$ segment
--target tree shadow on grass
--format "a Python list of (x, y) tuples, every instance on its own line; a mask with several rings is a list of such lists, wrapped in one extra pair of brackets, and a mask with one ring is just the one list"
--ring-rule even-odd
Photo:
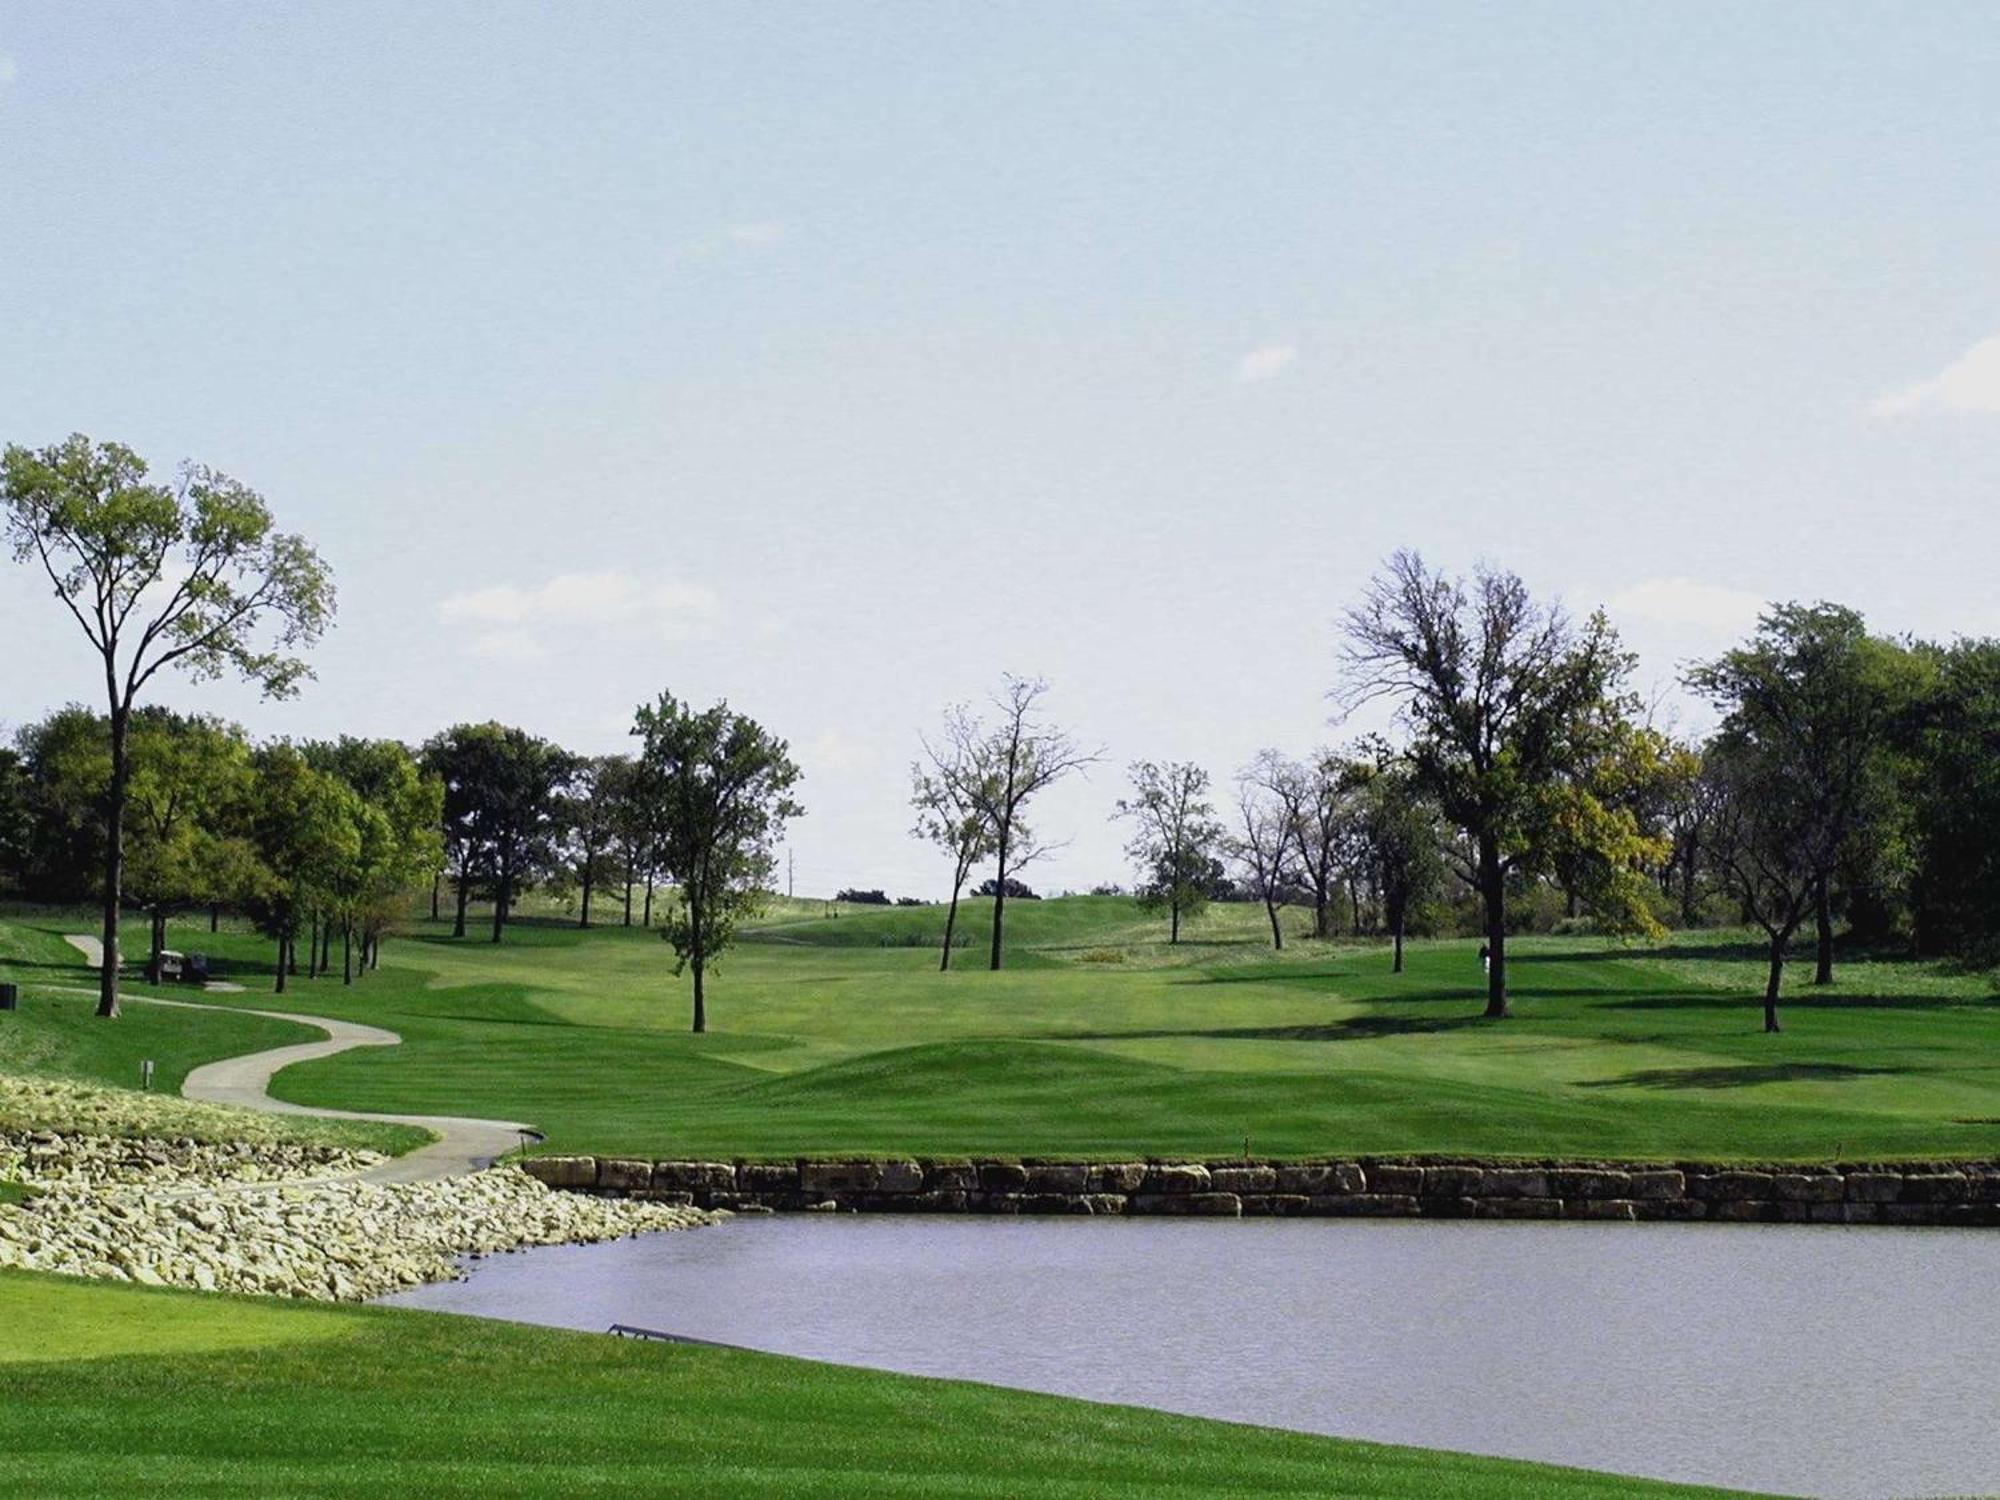
[[(1980, 1010), (2000, 1006), (2000, 996), (1902, 995), (1820, 992), (1782, 995), (1779, 1002), (1779, 1012), (1852, 1009), (1909, 1010)], [(1640, 1011), (1679, 1009), (1694, 1010), (1739, 1010), (1762, 1006), (1762, 992), (1746, 990), (1739, 994), (1638, 995), (1606, 1000), (1604, 1008)]]
[(1813, 1081), (1842, 1081), (1866, 1077), (1904, 1075), (1921, 1070), (1898, 1067), (1865, 1067), (1832, 1063), (1780, 1063), (1728, 1065), (1640, 1070), (1617, 1078), (1584, 1082), (1575, 1086), (1594, 1089), (1621, 1088), (1720, 1090), (1786, 1082)]
[(1473, 1014), (1434, 1017), (1385, 1015), (1358, 1016), (1335, 1022), (1302, 1025), (1200, 1028), (1158, 1028), (1127, 1031), (1103, 1031), (1060, 1033), (1046, 1039), (1054, 1041), (1112, 1041), (1198, 1038), (1232, 1040), (1270, 1040), (1304, 1042), (1343, 1042), (1398, 1035), (1441, 1033), (1487, 1023), (1483, 1017)]

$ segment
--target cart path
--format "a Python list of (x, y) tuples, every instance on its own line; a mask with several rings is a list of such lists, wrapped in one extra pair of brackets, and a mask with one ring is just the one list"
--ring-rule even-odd
[[(383, 1183), (435, 1180), (483, 1169), (506, 1152), (519, 1148), (528, 1126), (514, 1122), (475, 1118), (373, 1113), (303, 1106), (273, 1098), (267, 1089), (274, 1076), (287, 1066), (340, 1054), (354, 1048), (401, 1045), (401, 1036), (384, 1028), (318, 1016), (134, 995), (124, 997), (136, 1003), (259, 1015), (304, 1025), (327, 1032), (327, 1040), (290, 1045), (204, 1064), (188, 1072), (181, 1092), (186, 1098), (273, 1113), (401, 1124), (424, 1128), (438, 1137), (434, 1142), (360, 1173), (361, 1180)], [(94, 966), (102, 963), (102, 941), (95, 936), (69, 935), (66, 940)]]

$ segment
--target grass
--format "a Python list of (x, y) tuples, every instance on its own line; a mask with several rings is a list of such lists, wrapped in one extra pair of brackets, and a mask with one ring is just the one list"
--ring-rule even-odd
[(411, 1311), (336, 1309), (0, 1274), (0, 1492), (48, 1497), (114, 1494), (534, 1496), (654, 1495), (826, 1497), (1328, 1497), (1599, 1500), (1710, 1496), (1724, 1493), (1523, 1463), (1309, 1436), (961, 1383), (892, 1375), (723, 1349), (650, 1344)]
[[(1653, 952), (1584, 938), (1523, 940), (1515, 953), (1515, 1020), (1484, 1023), (1475, 943), (1416, 943), (1401, 976), (1378, 945), (1292, 943), (1281, 957), (1263, 946), (1261, 910), (1219, 908), (1170, 950), (1161, 923), (1119, 897), (1010, 904), (1009, 968), (983, 971), (984, 910), (965, 914), (974, 945), (947, 976), (920, 941), (942, 929), (937, 908), (841, 909), (801, 903), (754, 930), (711, 977), (709, 1035), (687, 1034), (688, 990), (656, 934), (610, 926), (586, 933), (552, 919), (519, 925), (499, 947), (425, 923), (388, 946), (384, 967), (348, 989), (334, 979), (296, 982), (286, 1005), (392, 1027), (406, 1042), (288, 1069), (276, 1089), (301, 1104), (521, 1118), (548, 1132), (548, 1149), (660, 1155), (1009, 1154), (1068, 1156), (1236, 1155), (1302, 1156), (1350, 1152), (1791, 1159), (2000, 1155), (2000, 1007), (1991, 976), (1905, 963), (1856, 964), (1828, 991), (1800, 984), (1787, 997), (1782, 1035), (1759, 1032), (1760, 954), (1737, 934), (1683, 936)], [(174, 942), (217, 955), (220, 970), (253, 987), (232, 1004), (269, 1005), (269, 945), (242, 931), (210, 937), (201, 923)], [(91, 1027), (50, 1065), (97, 1068)], [(61, 916), (13, 922), (48, 937)]]

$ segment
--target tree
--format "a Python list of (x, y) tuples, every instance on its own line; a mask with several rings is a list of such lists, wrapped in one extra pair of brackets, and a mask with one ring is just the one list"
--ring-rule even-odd
[(774, 850), (787, 822), (805, 811), (790, 794), (802, 775), (789, 756), (787, 744), (722, 702), (700, 713), (663, 691), (656, 704), (639, 707), (633, 732), (644, 742), (640, 761), (658, 794), (661, 861), (667, 873), (680, 886), (681, 900), (664, 925), (681, 966), (693, 971), (693, 1032), (706, 1031), (704, 984), (706, 970), (729, 945), (738, 919), (756, 909), (774, 864)]
[(296, 937), (308, 914), (334, 902), (361, 852), (360, 799), (339, 777), (313, 768), (297, 748), (281, 742), (256, 752), (247, 823), (260, 861), (244, 900), (263, 931), (276, 941), (275, 991), (283, 994), (296, 963)]
[(353, 818), (357, 839), (352, 859), (341, 868), (330, 913), (340, 920), (343, 943), (343, 983), (354, 982), (353, 938), (359, 930), (361, 972), (378, 966), (381, 940), (405, 909), (408, 894), (434, 878), (444, 855), (440, 828), (444, 790), (406, 746), (395, 740), (344, 737), (334, 742), (315, 742), (302, 748), (311, 767), (340, 781), (354, 796)]
[(927, 840), (949, 854), (953, 865), (951, 891), (941, 949), (940, 972), (949, 971), (961, 892), (971, 871), (997, 851), (994, 829), (985, 809), (997, 803), (996, 786), (975, 786), (985, 771), (976, 764), (979, 737), (959, 732), (965, 723), (962, 712), (954, 709), (940, 743), (922, 742), (929, 765), (912, 765), (912, 804), (916, 817), (911, 836)]
[(1100, 756), (1082, 751), (1068, 735), (1047, 722), (1039, 707), (1048, 690), (1047, 682), (1007, 676), (994, 703), (997, 719), (990, 727), (963, 706), (947, 712), (944, 765), (950, 765), (954, 792), (983, 819), (991, 836), (997, 873), (990, 882), (993, 908), (989, 969), (997, 972), (1003, 965), (1004, 908), (1013, 874), (1049, 848), (1034, 837), (1022, 814), (1036, 796), (1064, 777), (1095, 762)]
[(179, 906), (220, 902), (242, 883), (242, 864), (251, 857), (227, 824), (250, 774), (250, 748), (240, 729), (214, 719), (181, 715), (148, 706), (136, 712), (130, 733), (129, 838), (126, 886), (150, 914), (151, 948), (146, 976), (159, 983), (169, 915)]
[(1353, 852), (1349, 767), (1329, 750), (1316, 751), (1306, 763), (1291, 760), (1270, 749), (1259, 753), (1247, 773), (1275, 802), (1281, 827), (1289, 846), (1291, 868), (1310, 893), (1313, 910), (1313, 937), (1323, 940), (1332, 935), (1331, 902)]
[(580, 892), (579, 927), (590, 927), (592, 895), (602, 878), (617, 839), (620, 800), (627, 789), (629, 758), (617, 756), (586, 757), (575, 761), (569, 782), (557, 795), (558, 840), (564, 852), (569, 873), (577, 881)]
[(1237, 828), (1227, 843), (1230, 854), (1243, 872), (1245, 886), (1265, 906), (1275, 951), (1283, 951), (1283, 936), (1279, 913), (1295, 883), (1290, 857), (1292, 838), (1284, 804), (1270, 792), (1267, 766), (1278, 759), (1276, 751), (1266, 751), (1238, 777)]
[(1392, 701), (1411, 736), (1410, 756), (1419, 784), (1467, 838), (1473, 855), (1468, 875), (1480, 897), (1489, 958), (1486, 1017), (1508, 1017), (1506, 900), (1509, 871), (1531, 868), (1547, 848), (1547, 818), (1561, 806), (1588, 812), (1591, 793), (1570, 777), (1634, 705), (1618, 691), (1634, 665), (1601, 611), (1578, 627), (1558, 605), (1537, 605), (1517, 575), (1481, 567), (1468, 583), (1431, 571), (1415, 552), (1398, 551), (1371, 582), (1361, 603), (1348, 612), (1343, 660), (1350, 675), (1337, 697), (1349, 711), (1375, 698)]
[(473, 889), (483, 887), (494, 903), (490, 941), (500, 943), (515, 899), (536, 874), (552, 865), (557, 832), (557, 794), (570, 778), (574, 759), (555, 745), (517, 728), (491, 723), (458, 725), (433, 738), (424, 748), (425, 767), (443, 782), (442, 831), (445, 849), (458, 888), (454, 937), (465, 936), (467, 903)]
[(1361, 826), (1383, 905), (1383, 916), (1393, 938), (1393, 973), (1403, 973), (1405, 938), (1411, 912), (1434, 895), (1444, 878), (1443, 840), (1437, 813), (1423, 793), (1413, 766), (1401, 758), (1384, 758), (1361, 786)]
[(1919, 710), (1907, 723), (1903, 735), (1913, 849), (1911, 892), (1912, 947), (1919, 954), (1948, 953), (1986, 966), (2000, 960), (2000, 842), (1993, 834), (2000, 825), (2000, 641), (1984, 639), (1920, 648), (1930, 672)]
[(106, 693), (110, 774), (105, 798), (102, 963), (98, 1015), (115, 1018), (119, 1010), (119, 917), (130, 762), (129, 731), (137, 697), (162, 669), (173, 666), (200, 681), (234, 673), (279, 698), (291, 695), (309, 671), (297, 652), (318, 640), (333, 618), (334, 596), (329, 570), (303, 538), (276, 532), (267, 504), (255, 491), (212, 469), (186, 464), (173, 486), (147, 482), (147, 465), (122, 444), (93, 442), (80, 434), (37, 451), (11, 444), (0, 458), (0, 490), (16, 561), (38, 560), (54, 590), (100, 656)]
[(1140, 868), (1139, 900), (1142, 908), (1169, 912), (1171, 945), (1177, 944), (1183, 917), (1198, 915), (1207, 905), (1214, 880), (1211, 868), (1224, 831), (1207, 796), (1210, 779), (1206, 771), (1191, 763), (1139, 761), (1130, 766), (1133, 795), (1117, 802), (1116, 816), (1132, 821), (1136, 831), (1126, 850)]
[[(1875, 806), (1888, 799), (1896, 727), (1910, 710), (1916, 695), (1916, 667), (1900, 646), (1868, 636), (1862, 616), (1842, 605), (1789, 603), (1767, 610), (1749, 643), (1688, 671), (1686, 682), (1726, 715), (1716, 743), (1728, 745), (1734, 758), (1726, 779), (1729, 786), (1792, 799), (1787, 808), (1737, 810), (1739, 836), (1747, 814), (1756, 828), (1774, 822), (1788, 831), (1779, 844), (1753, 838), (1763, 860), (1803, 859), (1810, 868), (1784, 872), (1783, 885), (1807, 878), (1817, 933), (1816, 984), (1833, 982), (1833, 885), (1837, 865)], [(1758, 877), (1764, 883), (1778, 878), (1768, 867)], [(1736, 871), (1738, 894), (1743, 894), (1742, 871)]]
[(1818, 882), (1816, 872), (1823, 862), (1817, 845), (1824, 833), (1798, 775), (1797, 763), (1748, 735), (1725, 730), (1710, 746), (1703, 768), (1713, 811), (1709, 831), (1710, 857), (1731, 893), (1766, 935), (1768, 962), (1764, 1002), (1764, 1032), (1780, 1031), (1777, 1007), (1788, 945), (1811, 906)]
[(28, 773), (24, 758), (16, 749), (0, 747), (0, 880), (20, 881), (26, 873), (30, 857), (34, 819), (33, 783)]

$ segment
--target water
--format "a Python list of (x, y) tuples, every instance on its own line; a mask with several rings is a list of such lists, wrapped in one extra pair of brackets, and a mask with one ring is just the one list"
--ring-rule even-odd
[(1830, 1497), (1963, 1495), (2000, 1490), (2000, 1233), (1817, 1227), (1371, 1221), (982, 1219), (810, 1215), (738, 1219), (718, 1228), (481, 1261), (468, 1282), (425, 1288), (388, 1300), (405, 1305), (600, 1331), (615, 1321), (846, 1364), (998, 1384), (1315, 1432), (1548, 1461), (1657, 1477)]

